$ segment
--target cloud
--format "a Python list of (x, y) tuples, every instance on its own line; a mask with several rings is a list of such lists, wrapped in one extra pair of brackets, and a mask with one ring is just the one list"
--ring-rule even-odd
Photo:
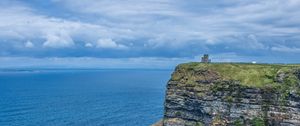
[(112, 49), (128, 49), (128, 47), (124, 45), (116, 43), (116, 42), (111, 39), (99, 39), (97, 42), (97, 48), (101, 48)]
[[(273, 57), (272, 53), (288, 52), (283, 50), (296, 50), (300, 47), (299, 43), (300, 25), (300, 2), (296, 0), (236, 0), (224, 1), (214, 0), (206, 1), (192, 0), (188, 1), (176, 0), (113, 0), (88, 0), (84, 1), (80, 0), (53, 0), (43, 3), (28, 1), (14, 0), (14, 2), (3, 0), (0, 3), (0, 56), (7, 56), (52, 57), (111, 57), (125, 58), (134, 57), (193, 57), (203, 53), (210, 53), (214, 55), (232, 53), (245, 57), (262, 57), (266, 56)], [(30, 50), (23, 44), (28, 40), (32, 40), (34, 47)], [(290, 54), (284, 53), (286, 57)]]
[(277, 46), (271, 48), (272, 51), (276, 51), (286, 53), (300, 53), (300, 48), (296, 47), (289, 47), (281, 45)]
[(60, 32), (59, 34), (48, 34), (46, 37), (47, 40), (43, 43), (43, 46), (46, 47), (59, 48), (66, 47), (70, 47), (74, 45), (74, 43), (72, 39), (68, 34), (64, 32)]
[(24, 43), (24, 46), (28, 48), (33, 48), (34, 46), (34, 44), (30, 41), (26, 41), (28, 42)]
[[(212, 0), (214, 1), (198, 1), (194, 0), (187, 2), (188, 1), (170, 0), (148, 0), (144, 1), (134, 0), (124, 1), (120, 0), (114, 1), (105, 0), (101, 1), (93, 0), (86, 1), (74, 0), (67, 0), (63, 1), (55, 1), (65, 5), (69, 9), (75, 12), (94, 15), (95, 14), (101, 17), (103, 17), (107, 24), (113, 27), (119, 27), (133, 29), (146, 37), (150, 37), (153, 40), (158, 40), (153, 42), (158, 44), (167, 43), (166, 45), (175, 45), (180, 46), (182, 45), (177, 43), (185, 43), (191, 40), (198, 40), (202, 43), (211, 44), (226, 43), (225, 37), (238, 36), (242, 37), (247, 36), (250, 34), (257, 34), (260, 36), (268, 37), (279, 36), (296, 36), (300, 31), (295, 27), (289, 26), (289, 24), (300, 25), (298, 22), (300, 18), (296, 15), (300, 14), (300, 10), (296, 7), (300, 3), (294, 0), (265, 0), (267, 1), (252, 0), (240, 1), (236, 0), (223, 2)], [(174, 38), (173, 42), (168, 42), (170, 37)], [(260, 39), (252, 42), (257, 45)], [(277, 8), (274, 13), (273, 8)]]
[[(108, 0), (101, 0), (103, 1), (93, 0), (84, 1), (76, 0), (58, 0), (54, 2), (57, 2), (61, 4), (65, 4), (70, 9), (77, 11), (81, 11), (79, 12), (89, 14), (91, 13), (96, 14), (100, 14), (109, 16), (113, 15), (114, 16), (123, 16), (125, 15), (130, 16), (151, 15), (177, 15), (177, 13), (181, 13), (173, 9), (172, 4), (175, 3), (168, 0), (147, 0), (143, 1), (135, 0), (131, 0), (127, 1), (119, 0), (112, 1)], [(89, 7), (84, 7), (84, 6), (88, 6)], [(78, 9), (73, 9), (76, 8)]]
[(89, 43), (87, 43), (86, 42), (85, 47), (93, 47), (93, 44)]
[(22, 4), (15, 4), (17, 5), (5, 6), (5, 7), (0, 5), (2, 7), (0, 10), (0, 37), (2, 40), (15, 41), (25, 41), (29, 39), (35, 41), (38, 45), (42, 45), (45, 47), (58, 48), (62, 48), (69, 47), (75, 45), (79, 41), (96, 41), (100, 38), (105, 37), (120, 37), (116, 34), (124, 34), (126, 31), (115, 29), (107, 30), (110, 29), (105, 26), (98, 24), (94, 24), (86, 23), (79, 21), (74, 21), (67, 19), (46, 16), (46, 15), (37, 14), (37, 10), (28, 7)]
[(260, 42), (258, 42), (257, 37), (255, 35), (251, 34), (247, 36), (249, 37), (247, 38), (251, 41), (247, 44), (250, 45), (246, 47), (248, 48), (259, 49), (265, 49), (268, 47), (264, 47), (266, 46)]

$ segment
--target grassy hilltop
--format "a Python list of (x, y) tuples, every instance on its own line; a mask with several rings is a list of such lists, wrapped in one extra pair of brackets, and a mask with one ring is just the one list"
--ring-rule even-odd
[[(299, 88), (300, 80), (299, 81), (300, 75), (300, 64), (291, 64), (287, 65), (283, 64), (261, 64), (239, 63), (205, 63), (194, 62), (181, 64), (176, 68), (182, 71), (194, 71), (207, 70), (213, 71), (218, 73), (222, 80), (231, 80), (239, 82), (243, 86), (258, 88), (262, 88), (269, 87), (282, 90), (297, 89)], [(189, 78), (189, 82), (193, 82), (194, 75), (187, 74), (188, 78)], [(175, 74), (171, 78), (175, 79), (183, 75)], [(190, 72), (183, 72), (186, 73)]]

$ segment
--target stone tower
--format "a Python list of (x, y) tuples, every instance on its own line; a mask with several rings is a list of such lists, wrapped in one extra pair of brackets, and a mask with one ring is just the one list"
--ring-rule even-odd
[(208, 54), (204, 54), (202, 58), (201, 57), (201, 62), (204, 63), (210, 63), (212, 61), (209, 59), (209, 55)]

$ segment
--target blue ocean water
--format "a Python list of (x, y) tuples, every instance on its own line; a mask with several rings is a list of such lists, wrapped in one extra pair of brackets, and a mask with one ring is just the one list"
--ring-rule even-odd
[(171, 70), (35, 70), (13, 71), (7, 70), (0, 72), (0, 126), (89, 126), (145, 126), (150, 125), (162, 118), (163, 112), (163, 103), (166, 83), (170, 77)]

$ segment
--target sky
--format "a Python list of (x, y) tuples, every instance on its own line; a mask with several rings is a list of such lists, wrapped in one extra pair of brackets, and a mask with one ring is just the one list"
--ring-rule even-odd
[(94, 0), (0, 0), (0, 68), (23, 67), (61, 67), (66, 68), (70, 67), (89, 68), (172, 68), (179, 63), (195, 61), (200, 61), (200, 56), (207, 53), (211, 56), (213, 62), (250, 62), (255, 61), (259, 63), (300, 63), (300, 0), (294, 0), (215, 0)]

